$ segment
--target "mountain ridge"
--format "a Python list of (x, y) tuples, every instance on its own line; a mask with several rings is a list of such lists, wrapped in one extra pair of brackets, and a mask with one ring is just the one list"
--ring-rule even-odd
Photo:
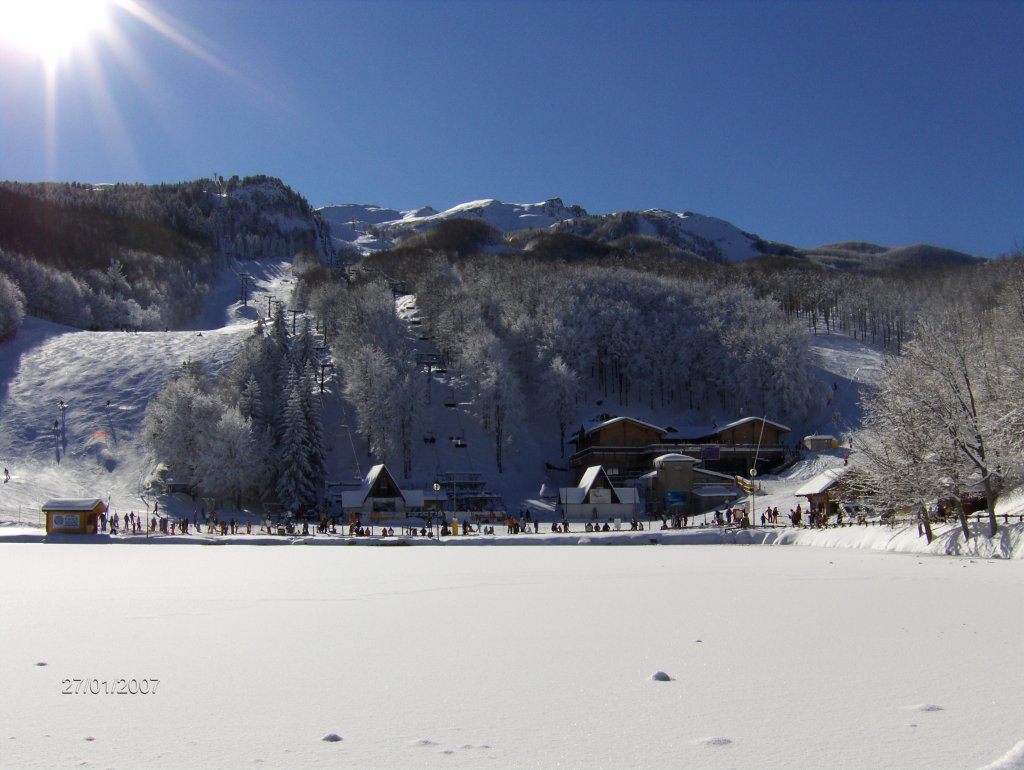
[(627, 254), (640, 253), (660, 247), (681, 258), (720, 264), (734, 264), (777, 255), (795, 256), (828, 268), (877, 270), (906, 266), (969, 264), (985, 261), (976, 256), (926, 243), (892, 247), (859, 241), (844, 241), (812, 247), (797, 247), (786, 243), (770, 242), (721, 218), (685, 210), (679, 213), (662, 207), (593, 215), (579, 205), (566, 205), (561, 198), (555, 197), (536, 203), (510, 203), (491, 198), (470, 201), (439, 211), (430, 206), (404, 211), (372, 204), (333, 204), (316, 209), (330, 229), (331, 241), (338, 251), (356, 258), (397, 246), (405, 239), (453, 219), (471, 219), (486, 223), (503, 237), (507, 251), (529, 252), (551, 234), (570, 234), (611, 246)]

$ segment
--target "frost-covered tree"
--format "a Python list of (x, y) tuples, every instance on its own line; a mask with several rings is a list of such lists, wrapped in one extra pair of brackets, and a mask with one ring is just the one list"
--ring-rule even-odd
[(561, 356), (556, 355), (541, 375), (541, 388), (540, 392), (544, 408), (553, 415), (558, 427), (560, 451), (560, 456), (564, 458), (566, 430), (569, 424), (575, 417), (581, 392), (578, 376), (568, 365)]
[(286, 506), (296, 509), (311, 505), (317, 501), (319, 489), (310, 460), (310, 444), (309, 429), (306, 419), (304, 384), (300, 374), (294, 369), (289, 377), (285, 393), (286, 398), (281, 423), (281, 432), (277, 460), (277, 475), (276, 490), (279, 501)]
[(18, 285), (3, 274), (0, 274), (0, 342), (7, 340), (15, 334), (23, 321), (25, 313), (25, 297)]
[(205, 495), (230, 500), (239, 506), (247, 497), (253, 497), (266, 473), (268, 460), (264, 446), (254, 434), (252, 422), (233, 409), (226, 409), (216, 423), (201, 434), (197, 449), (199, 458), (196, 482)]
[[(942, 491), (959, 500), (971, 480), (981, 485), (988, 506), (990, 534), (995, 535), (998, 525), (994, 512), (996, 498), (1005, 487), (1022, 482), (1020, 427), (1022, 411), (1016, 357), (1024, 327), (1014, 317), (1010, 293), (1004, 291), (994, 311), (986, 297), (982, 303), (962, 294), (960, 287), (944, 293), (927, 312), (920, 313), (901, 355), (888, 361), (878, 386), (863, 400), (866, 427), (891, 453), (897, 446), (904, 455), (911, 450), (896, 443), (893, 425), (901, 425), (907, 440), (920, 449), (922, 467), (914, 473), (940, 477), (940, 486), (930, 481), (934, 498)], [(903, 464), (891, 458), (884, 463), (876, 463), (872, 476), (880, 486), (910, 482), (895, 478), (908, 472)]]
[(166, 463), (173, 477), (191, 481), (197, 479), (201, 458), (199, 450), (207, 439), (207, 434), (218, 422), (223, 411), (222, 404), (211, 394), (211, 385), (205, 374), (192, 362), (185, 362), (176, 376), (171, 378), (147, 407), (143, 422), (143, 440), (157, 461)]

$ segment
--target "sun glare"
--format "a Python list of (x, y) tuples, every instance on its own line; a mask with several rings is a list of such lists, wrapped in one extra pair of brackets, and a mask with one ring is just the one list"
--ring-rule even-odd
[(92, 36), (104, 30), (108, 26), (110, 0), (0, 0), (0, 37), (6, 42), (40, 58), (50, 67), (87, 43)]

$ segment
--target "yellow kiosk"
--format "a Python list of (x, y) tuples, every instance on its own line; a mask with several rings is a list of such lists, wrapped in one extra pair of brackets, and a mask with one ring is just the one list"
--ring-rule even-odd
[(46, 517), (46, 533), (77, 534), (95, 534), (99, 531), (100, 515), (106, 513), (107, 507), (100, 498), (92, 499), (55, 499), (47, 502), (42, 506), (42, 510)]

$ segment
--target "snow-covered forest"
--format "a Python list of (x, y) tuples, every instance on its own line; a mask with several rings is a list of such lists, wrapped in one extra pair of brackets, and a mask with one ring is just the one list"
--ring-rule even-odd
[(933, 282), (930, 300), (919, 308), (902, 354), (889, 357), (876, 384), (863, 395), (865, 418), (855, 461), (860, 489), (881, 507), (904, 506), (918, 510), (930, 540), (929, 506), (935, 501), (944, 502), (958, 517), (964, 532), (969, 531), (962, 500), (980, 497), (989, 513), (990, 534), (994, 535), (998, 526), (995, 510), (997, 496), (1024, 484), (1024, 272), (1024, 261), (1019, 258), (997, 262), (954, 280)]
[(20, 302), (0, 285), (0, 338), (18, 315), (15, 307), (35, 316), (82, 329), (186, 329), (201, 307), (210, 288), (223, 266), (223, 257), (262, 258), (307, 250), (331, 261), (334, 253), (318, 215), (303, 198), (276, 179), (258, 176), (225, 180), (220, 177), (166, 185), (0, 184), (0, 278), (15, 282), (24, 294)]
[(281, 304), (269, 324), (257, 324), (256, 332), (245, 340), (240, 352), (217, 383), (213, 383), (201, 367), (187, 360), (148, 406), (142, 428), (145, 445), (171, 478), (181, 480), (209, 497), (232, 502), (237, 506), (269, 497), (296, 511), (322, 501), (325, 475), (320, 401), (315, 396), (318, 355), (308, 317), (295, 335), (291, 334)]
[[(146, 410), (144, 443), (164, 477), (188, 484), (199, 494), (239, 504), (273, 501), (290, 507), (321, 503), (330, 472), (322, 411), (329, 398), (372, 462), (385, 462), (404, 479), (429, 474), (415, 448), (430, 436), (431, 376), (438, 371), (483, 440), (473, 448), (500, 475), (524, 445), (542, 433), (544, 462), (564, 466), (570, 439), (582, 423), (604, 414), (635, 414), (680, 424), (760, 414), (800, 428), (829, 404), (833, 384), (816, 375), (810, 345), (816, 335), (845, 334), (889, 354), (883, 377), (863, 397), (864, 431), (853, 457), (862, 493), (893, 505), (922, 507), (944, 496), (994, 498), (1021, 483), (1021, 350), (1024, 286), (1020, 256), (983, 263), (926, 246), (899, 250), (852, 242), (807, 251), (762, 242), (714, 218), (659, 212), (572, 221), (574, 209), (542, 207), (558, 221), (550, 228), (501, 231), (483, 217), (406, 217), (394, 242), (337, 264), (336, 241), (319, 212), (277, 179), (216, 177), (175, 185), (3, 185), (0, 193), (0, 340), (12, 338), (26, 314), (85, 328), (188, 328), (210, 287), (231, 262), (243, 299), (247, 291), (245, 267), (273, 254), (293, 256), (291, 294), (265, 313), (232, 360), (211, 376), (201, 363), (185, 360)], [(692, 249), (679, 256), (687, 220), (718, 229), (769, 252), (731, 263), (721, 246), (706, 260)], [(661, 230), (636, 224), (664, 221), (665, 249), (651, 248)], [(856, 433), (860, 418), (851, 416), (841, 429)], [(346, 208), (355, 236), (357, 207)], [(498, 203), (481, 203), (493, 217)]]

